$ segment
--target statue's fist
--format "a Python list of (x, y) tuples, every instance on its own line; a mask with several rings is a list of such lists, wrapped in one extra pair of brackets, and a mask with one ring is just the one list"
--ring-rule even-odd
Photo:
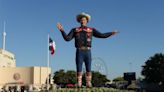
[(61, 31), (63, 31), (63, 28), (61, 24), (59, 23), (57, 23), (57, 28)]

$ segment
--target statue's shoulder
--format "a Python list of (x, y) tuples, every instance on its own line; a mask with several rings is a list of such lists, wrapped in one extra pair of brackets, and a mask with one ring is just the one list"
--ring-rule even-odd
[(81, 32), (82, 30), (82, 28), (80, 27), (76, 27), (74, 28), (75, 32)]
[(87, 32), (92, 32), (93, 30), (93, 28), (92, 27), (88, 27), (84, 30)]

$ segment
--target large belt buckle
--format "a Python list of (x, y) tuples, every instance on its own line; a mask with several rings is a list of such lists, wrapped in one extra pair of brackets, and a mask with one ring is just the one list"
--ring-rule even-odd
[(81, 50), (90, 50), (90, 47), (80, 47)]
[(89, 50), (92, 48), (88, 47), (86, 48)]

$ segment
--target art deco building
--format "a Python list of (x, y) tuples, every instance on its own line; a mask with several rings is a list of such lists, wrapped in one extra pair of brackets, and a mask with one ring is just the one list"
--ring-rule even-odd
[[(44, 88), (47, 84), (46, 82), (49, 77), (49, 75), (51, 71), (51, 69), (47, 67), (36, 66), (28, 67), (17, 67), (16, 65), (16, 61), (15, 56), (14, 54), (10, 52), (5, 49), (5, 40), (6, 34), (4, 30), (3, 35), (3, 45), (1, 50), (0, 48), (0, 92), (4, 90), (6, 90), (8, 92), (10, 90), (16, 90), (18, 91), (26, 89), (30, 90), (34, 90), (38, 91)], [(12, 91), (10, 92), (14, 92), (16, 91)], [(47, 82), (50, 83), (50, 81)]]

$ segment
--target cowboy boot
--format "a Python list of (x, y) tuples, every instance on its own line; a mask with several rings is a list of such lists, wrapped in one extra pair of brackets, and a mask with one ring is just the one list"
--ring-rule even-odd
[(86, 86), (87, 88), (91, 88), (92, 86), (91, 81), (92, 77), (91, 72), (86, 72)]
[(77, 85), (80, 89), (82, 86), (82, 72), (78, 72), (77, 75), (77, 83), (78, 81)]

